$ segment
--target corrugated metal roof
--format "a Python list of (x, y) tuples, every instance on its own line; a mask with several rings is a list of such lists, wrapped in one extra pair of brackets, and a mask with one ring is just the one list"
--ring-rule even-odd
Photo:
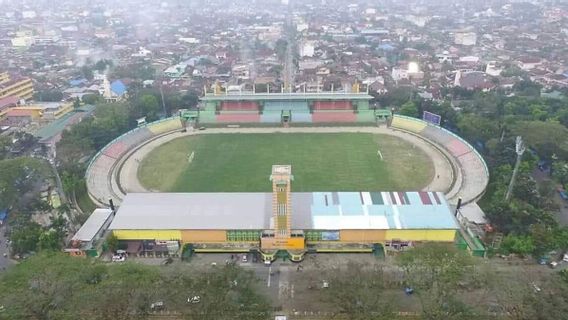
[(100, 208), (95, 210), (72, 238), (72, 240), (77, 240), (85, 242), (91, 241), (109, 218), (113, 211), (109, 209), (102, 209)]
[[(316, 192), (312, 193), (292, 193), (291, 224), (293, 229), (339, 230), (344, 229), (458, 229), (458, 225), (442, 193), (430, 192)], [(125, 197), (109, 229), (153, 229), (222, 230), (235, 229), (246, 230), (269, 229), (273, 227), (272, 218), (272, 193), (131, 193)]]
[(203, 101), (232, 101), (247, 100), (251, 101), (266, 100), (282, 100), (286, 101), (297, 100), (369, 100), (373, 98), (369, 94), (361, 93), (325, 92), (327, 93), (281, 93), (259, 94), (246, 93), (240, 94), (228, 94), (226, 95), (222, 94), (216, 95), (209, 94), (199, 98)]

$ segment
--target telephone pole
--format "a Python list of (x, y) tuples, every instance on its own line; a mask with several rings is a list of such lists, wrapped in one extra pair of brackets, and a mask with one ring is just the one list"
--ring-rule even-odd
[(516, 161), (511, 179), (505, 198), (506, 202), (510, 199), (514, 186), (518, 172), (519, 167), (522, 159), (522, 155), (523, 155), (526, 149), (521, 136), (517, 136), (516, 141), (516, 152), (517, 156)]

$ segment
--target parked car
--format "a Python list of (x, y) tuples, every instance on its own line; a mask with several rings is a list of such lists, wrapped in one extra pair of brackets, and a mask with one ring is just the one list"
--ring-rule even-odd
[(563, 255), (563, 259), (561, 259), (565, 262), (568, 262), (568, 252), (567, 252)]
[(160, 311), (165, 309), (165, 306), (163, 301), (158, 301), (156, 302), (151, 304), (150, 308), (154, 311)]
[(112, 262), (122, 262), (126, 261), (126, 257), (122, 255), (114, 255), (112, 258)]
[(564, 188), (560, 186), (557, 189), (558, 192), (560, 196), (563, 200), (568, 201), (568, 194)]
[(242, 262), (244, 263), (248, 262), (248, 259), (247, 254), (244, 254), (242, 257)]
[(195, 304), (200, 302), (200, 297), (199, 295), (195, 295), (195, 296), (188, 297), (187, 302), (190, 303)]

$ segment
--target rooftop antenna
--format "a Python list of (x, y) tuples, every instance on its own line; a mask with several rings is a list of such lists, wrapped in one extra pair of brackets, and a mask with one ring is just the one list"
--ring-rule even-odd
[(517, 154), (516, 162), (508, 189), (505, 198), (506, 202), (510, 199), (514, 186), (518, 172), (522, 157), (526, 149), (526, 148), (523, 141), (521, 136), (517, 136), (516, 141), (516, 148), (515, 150)]

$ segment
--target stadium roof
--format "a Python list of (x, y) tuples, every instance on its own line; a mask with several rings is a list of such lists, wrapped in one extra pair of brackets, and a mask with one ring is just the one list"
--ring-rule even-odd
[(109, 218), (113, 211), (109, 209), (103, 209), (99, 208), (94, 210), (87, 220), (72, 238), (72, 240), (78, 240), (84, 242), (88, 242), (93, 240), (93, 239)]
[(320, 93), (272, 93), (268, 94), (264, 93), (221, 94), (216, 95), (212, 94), (208, 94), (200, 98), (203, 101), (240, 101), (245, 100), (249, 101), (270, 100), (279, 100), (283, 101), (298, 100), (369, 100), (373, 97), (366, 93), (355, 93), (333, 92), (322, 92)]
[[(344, 229), (458, 229), (458, 225), (442, 193), (432, 192), (316, 192), (314, 193), (292, 193), (292, 216), (291, 221), (293, 229), (337, 230)], [(175, 229), (198, 230), (255, 230), (272, 228), (272, 193), (131, 193), (125, 197), (110, 227), (115, 230)]]

